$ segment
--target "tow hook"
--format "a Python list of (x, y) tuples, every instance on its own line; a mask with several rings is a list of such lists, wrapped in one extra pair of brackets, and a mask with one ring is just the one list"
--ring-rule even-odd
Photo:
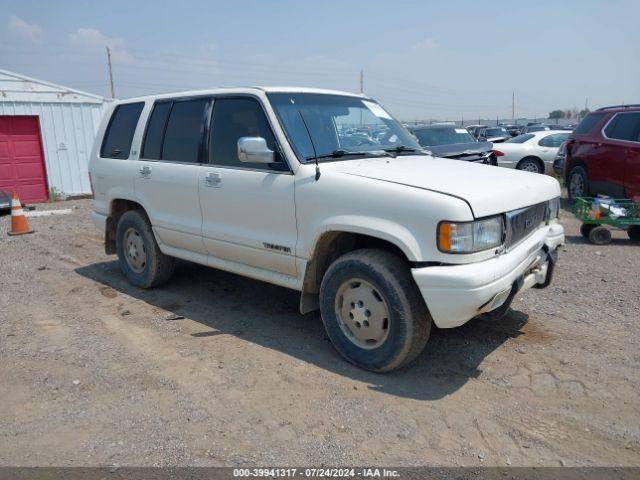
[(547, 274), (545, 279), (543, 283), (539, 283), (533, 286), (534, 288), (541, 289), (545, 288), (549, 286), (552, 280), (555, 264), (557, 262), (558, 256), (557, 249), (549, 249), (546, 245), (542, 248), (546, 251), (546, 258), (548, 262), (547, 270)]

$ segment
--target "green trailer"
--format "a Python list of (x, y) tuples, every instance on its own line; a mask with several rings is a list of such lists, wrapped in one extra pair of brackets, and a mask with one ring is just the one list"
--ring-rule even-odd
[(623, 229), (627, 231), (629, 238), (634, 241), (640, 241), (640, 204), (629, 199), (615, 199), (607, 197), (581, 197), (575, 199), (574, 210), (575, 215), (582, 223), (580, 231), (582, 235), (596, 245), (608, 244), (611, 240), (611, 232), (606, 226)]

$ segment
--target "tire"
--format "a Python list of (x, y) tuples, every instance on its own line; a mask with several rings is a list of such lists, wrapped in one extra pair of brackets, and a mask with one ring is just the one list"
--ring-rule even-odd
[(604, 245), (610, 243), (611, 239), (611, 233), (608, 229), (603, 226), (597, 226), (589, 232), (589, 237), (590, 242), (596, 245)]
[(397, 256), (385, 251), (376, 249), (361, 249), (343, 255), (332, 263), (322, 279), (320, 291), (320, 306), (323, 323), (327, 334), (336, 349), (345, 359), (361, 368), (376, 372), (387, 372), (401, 368), (416, 358), (423, 350), (429, 337), (431, 328), (431, 317), (406, 263)]
[(589, 196), (589, 189), (587, 173), (583, 167), (578, 166), (571, 169), (567, 179), (567, 189), (569, 198), (572, 202), (576, 198)]
[(134, 286), (147, 289), (158, 286), (168, 281), (173, 272), (174, 264), (174, 258), (165, 255), (161, 252), (153, 234), (150, 223), (145, 213), (140, 210), (131, 210), (124, 213), (119, 220), (116, 232), (116, 248), (120, 266), (128, 281)]
[(590, 233), (590, 232), (599, 225), (596, 224), (582, 224), (580, 228), (580, 232), (583, 237), (589, 239)]
[(627, 233), (629, 237), (632, 241), (640, 242), (640, 225), (633, 225), (628, 228)]
[(516, 167), (516, 169), (526, 171), (533, 173), (544, 173), (544, 167), (540, 159), (533, 157), (526, 157), (520, 161)]

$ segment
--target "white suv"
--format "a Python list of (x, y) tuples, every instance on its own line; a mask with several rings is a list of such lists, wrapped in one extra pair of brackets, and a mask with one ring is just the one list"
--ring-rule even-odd
[(124, 274), (134, 286), (149, 288), (168, 281), (176, 257), (301, 291), (300, 309), (303, 314), (320, 308), (326, 332), (338, 351), (357, 366), (374, 371), (389, 371), (407, 364), (425, 348), (432, 322), (441, 328), (456, 327), (477, 316), (497, 318), (504, 315), (516, 293), (530, 287), (545, 287), (550, 283), (557, 247), (564, 242), (564, 228), (557, 222), (560, 190), (558, 182), (549, 177), (434, 157), (421, 149), (415, 138), (371, 98), (342, 92), (296, 88), (231, 88), (163, 95), (119, 101), (105, 118), (92, 153), (90, 171), (95, 196), (93, 218), (105, 235), (106, 253), (117, 253)]

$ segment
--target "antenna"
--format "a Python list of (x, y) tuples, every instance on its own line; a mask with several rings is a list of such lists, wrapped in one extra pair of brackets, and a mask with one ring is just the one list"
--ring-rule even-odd
[(316, 149), (309, 129), (303, 115), (301, 110), (298, 110), (299, 113), (302, 121), (307, 132), (311, 143), (314, 154), (315, 163), (316, 171), (315, 176), (315, 180), (318, 181), (321, 175), (318, 162), (318, 158)]

